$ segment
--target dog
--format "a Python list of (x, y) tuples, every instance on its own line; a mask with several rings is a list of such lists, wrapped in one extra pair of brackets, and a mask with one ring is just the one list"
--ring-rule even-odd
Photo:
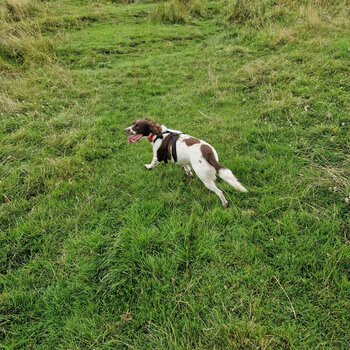
[(153, 157), (151, 163), (144, 165), (146, 169), (153, 169), (163, 160), (166, 164), (169, 160), (175, 163), (181, 165), (188, 177), (193, 177), (192, 169), (207, 188), (212, 191), (219, 197), (224, 208), (228, 207), (228, 202), (223, 193), (215, 184), (216, 174), (239, 192), (248, 192), (246, 188), (239, 182), (229, 169), (225, 168), (220, 164), (216, 150), (211, 145), (204, 141), (193, 137), (178, 130), (170, 129), (163, 125), (160, 125), (149, 119), (139, 119), (130, 126), (124, 129), (128, 137), (128, 143), (131, 144), (138, 142), (141, 138), (147, 138), (152, 145), (153, 149)]

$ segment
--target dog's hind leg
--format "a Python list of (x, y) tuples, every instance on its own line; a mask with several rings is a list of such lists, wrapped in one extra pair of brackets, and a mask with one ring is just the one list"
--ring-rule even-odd
[(228, 206), (228, 202), (225, 197), (223, 193), (216, 185), (214, 181), (215, 181), (216, 177), (216, 172), (214, 168), (210, 167), (210, 168), (206, 165), (202, 163), (195, 164), (197, 163), (195, 161), (194, 165), (192, 162), (193, 171), (194, 170), (196, 174), (207, 188), (215, 193), (220, 199), (223, 207), (225, 208)]
[(193, 177), (193, 174), (191, 170), (191, 166), (187, 165), (184, 165), (183, 168), (188, 178), (189, 177)]
[(212, 182), (203, 182), (206, 187), (210, 190), (217, 194), (217, 195), (220, 199), (223, 207), (225, 208), (228, 206), (228, 202), (225, 197), (223, 193), (216, 185), (214, 181), (210, 181)]

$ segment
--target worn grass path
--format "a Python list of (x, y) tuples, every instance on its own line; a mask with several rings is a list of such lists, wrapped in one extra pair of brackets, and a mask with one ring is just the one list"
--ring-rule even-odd
[[(312, 14), (304, 20), (276, 23), (263, 28), (225, 23), (218, 13), (218, 5), (213, 2), (205, 18), (197, 18), (184, 25), (167, 25), (150, 21), (148, 14), (154, 10), (154, 4), (119, 5), (84, 1), (58, 0), (47, 4), (46, 15), (39, 20), (44, 35), (53, 40), (55, 56), (50, 64), (22, 66), (13, 63), (3, 71), (2, 99), (8, 104), (1, 111), (0, 186), (0, 349), (348, 349), (350, 345), (350, 267), (349, 177), (350, 92), (349, 77), (349, 26), (343, 21), (318, 21)], [(151, 158), (151, 149), (145, 141), (129, 147), (123, 131), (133, 120), (145, 116), (204, 139), (216, 147), (223, 164), (234, 172), (251, 192), (242, 195), (220, 182), (231, 205), (224, 211), (217, 197), (206, 189), (198, 179), (188, 181), (180, 168), (169, 165), (147, 172), (142, 166)]]

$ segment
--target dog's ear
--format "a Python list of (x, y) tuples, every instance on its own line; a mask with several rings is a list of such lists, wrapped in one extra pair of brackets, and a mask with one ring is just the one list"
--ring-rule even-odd
[(152, 132), (153, 133), (159, 137), (159, 138), (163, 138), (162, 130), (161, 126), (153, 121), (152, 121), (148, 119), (147, 119), (149, 122), (150, 129)]

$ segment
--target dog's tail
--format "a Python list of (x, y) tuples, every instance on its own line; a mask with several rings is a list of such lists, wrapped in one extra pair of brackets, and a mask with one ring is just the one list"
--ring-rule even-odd
[(201, 147), (201, 151), (204, 157), (210, 165), (214, 167), (218, 174), (221, 179), (222, 179), (237, 190), (237, 191), (242, 192), (248, 192), (248, 191), (238, 180), (229, 169), (225, 168), (221, 165), (219, 163), (212, 149), (209, 145), (202, 145)]
[(224, 168), (220, 168), (218, 172), (219, 177), (236, 189), (237, 191), (242, 192), (248, 192), (248, 191), (238, 180), (229, 169)]

